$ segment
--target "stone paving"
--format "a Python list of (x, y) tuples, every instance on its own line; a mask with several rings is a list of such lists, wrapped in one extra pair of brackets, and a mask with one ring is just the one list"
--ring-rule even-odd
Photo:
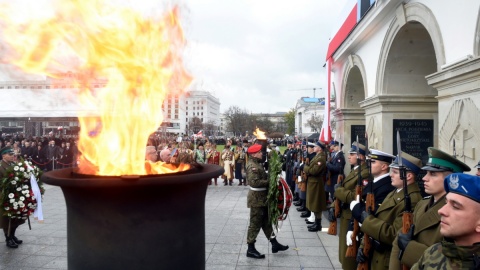
[[(341, 269), (338, 259), (338, 240), (336, 236), (331, 236), (326, 233), (328, 222), (326, 218), (322, 219), (323, 232), (308, 232), (304, 220), (292, 205), (288, 218), (284, 221), (277, 239), (282, 244), (291, 246), (287, 251), (272, 254), (270, 245), (261, 231), (257, 239), (256, 248), (266, 255), (266, 259), (254, 259), (246, 257), (246, 234), (248, 226), (249, 210), (246, 206), (248, 187), (234, 185), (225, 187), (221, 184), (209, 186), (206, 194), (205, 211), (206, 269), (333, 269)], [(0, 269), (14, 270), (47, 269), (67, 269), (66, 208), (62, 190), (58, 187), (45, 185), (46, 191), (44, 205), (45, 222), (41, 224), (31, 220), (32, 231), (26, 224), (19, 227), (16, 235), (25, 242), (17, 249), (6, 248), (3, 236), (0, 243)]]

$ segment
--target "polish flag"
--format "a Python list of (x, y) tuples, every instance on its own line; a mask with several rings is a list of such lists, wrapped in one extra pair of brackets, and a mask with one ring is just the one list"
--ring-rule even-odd
[(331, 138), (330, 117), (330, 83), (331, 85), (330, 78), (330, 60), (331, 59), (327, 60), (327, 89), (325, 97), (325, 109), (323, 122), (319, 138), (319, 141), (326, 142), (324, 143), (328, 143), (330, 142), (332, 137)]
[(201, 129), (195, 136), (198, 137), (203, 137), (203, 134)]

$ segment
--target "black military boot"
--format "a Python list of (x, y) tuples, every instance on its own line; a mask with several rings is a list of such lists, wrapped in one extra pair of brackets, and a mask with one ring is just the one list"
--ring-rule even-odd
[(6, 239), (6, 246), (10, 248), (18, 248), (18, 244), (11, 238), (13, 237), (9, 237), (5, 235)]
[(282, 245), (275, 239), (277, 238), (274, 238), (269, 241), (272, 243), (272, 253), (277, 253), (279, 251), (284, 251), (288, 249), (289, 247), (288, 245), (284, 246), (286, 245)]
[(11, 231), (11, 237), (13, 241), (17, 244), (18, 244), (18, 245), (23, 243), (23, 241), (17, 238), (15, 235), (16, 228), (12, 228)]
[(320, 229), (320, 232), (322, 228), (321, 225), (321, 219), (316, 219), (314, 224), (308, 227), (308, 231), (313, 232), (319, 231)]
[(297, 211), (302, 212), (307, 210), (305, 204), (305, 200), (301, 200), (301, 206), (296, 208)]
[(306, 211), (302, 212), (300, 216), (302, 218), (306, 218), (310, 217), (311, 213), (307, 208)]
[(295, 202), (300, 200), (299, 195), (298, 197), (298, 193), (295, 193), (292, 201)]
[(255, 247), (254, 243), (250, 243), (252, 244), (248, 244), (248, 247), (246, 255), (248, 257), (259, 259), (261, 259), (265, 258), (265, 255), (258, 252), (255, 248)]
[(297, 206), (301, 206), (302, 204), (302, 200), (301, 199), (297, 200), (299, 201), (293, 202), (293, 205)]

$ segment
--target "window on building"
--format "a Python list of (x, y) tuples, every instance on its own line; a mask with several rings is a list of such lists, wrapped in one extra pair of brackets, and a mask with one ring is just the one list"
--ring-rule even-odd
[(175, 118), (173, 119), (178, 120), (178, 114), (175, 114)]

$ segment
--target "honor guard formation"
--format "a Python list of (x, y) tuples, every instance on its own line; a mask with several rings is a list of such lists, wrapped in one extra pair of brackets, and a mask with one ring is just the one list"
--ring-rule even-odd
[[(152, 162), (214, 164), (224, 168), (224, 173), (212, 179), (208, 184), (218, 186), (218, 178), (226, 189), (231, 185), (248, 186), (247, 206), (250, 213), (246, 241), (248, 245), (246, 256), (250, 260), (267, 258), (254, 246), (261, 230), (271, 246), (272, 254), (288, 250), (290, 246), (280, 244), (277, 238), (279, 231), (271, 224), (268, 200), (271, 183), (270, 173), (278, 166), (278, 174), (285, 177), (283, 194), (293, 194), (293, 201), (300, 219), (305, 220), (305, 231), (331, 235), (338, 237), (338, 259), (343, 269), (480, 269), (480, 161), (475, 167), (475, 175), (467, 174), (472, 169), (455, 156), (433, 147), (423, 150), (428, 160), (425, 164), (417, 157), (402, 151), (398, 132), (396, 153), (388, 153), (381, 149), (371, 149), (365, 136), (365, 145), (359, 142), (358, 137), (351, 145), (348, 154), (342, 151), (343, 143), (336, 140), (327, 143), (319, 141), (296, 140), (261, 142), (247, 138), (227, 139), (221, 142), (222, 146), (217, 146), (217, 140), (206, 140), (192, 141), (187, 138), (170, 138), (165, 140), (152, 135), (145, 149), (145, 161)], [(17, 248), (24, 242), (16, 237), (16, 229), (27, 221), (30, 214), (36, 216), (37, 201), (32, 198), (41, 197), (44, 192), (33, 194), (38, 185), (22, 176), (40, 176), (39, 172), (74, 166), (76, 153), (75, 140), (60, 140), (52, 137), (41, 140), (1, 141), (0, 192), (2, 203), (0, 224), (3, 229), (7, 248)], [(282, 206), (286, 218), (289, 199), (282, 197)], [(322, 217), (327, 217), (329, 228), (322, 228)], [(276, 143), (287, 147), (282, 154)]]

